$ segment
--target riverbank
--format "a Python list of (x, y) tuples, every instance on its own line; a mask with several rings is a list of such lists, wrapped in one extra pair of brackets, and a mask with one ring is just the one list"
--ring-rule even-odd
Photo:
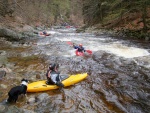
[(26, 40), (26, 38), (31, 37), (33, 37), (37, 35), (38, 33), (38, 31), (36, 30), (34, 26), (26, 24), (26, 22), (20, 18), (16, 16), (17, 17), (11, 17), (7, 16), (5, 17), (0, 17), (0, 38), (4, 38), (10, 41), (17, 41)]
[[(28, 37), (33, 37), (37, 35), (40, 29), (41, 30), (47, 29), (43, 26), (37, 26), (33, 24), (29, 25), (21, 18), (16, 16), (12, 17), (7, 16), (5, 17), (1, 17), (0, 21), (3, 23), (0, 23), (0, 37), (4, 37), (8, 40), (13, 41), (25, 40)], [(137, 27), (137, 29), (130, 29), (132, 28), (131, 24), (130, 27), (128, 24), (121, 28), (122, 27), (115, 27), (112, 29), (107, 29), (100, 24), (96, 24), (98, 25), (94, 25), (90, 27), (89, 27), (85, 25), (83, 27), (79, 28), (75, 31), (80, 32), (92, 33), (96, 35), (107, 34), (107, 35), (109, 34), (116, 37), (121, 38), (125, 38), (133, 40), (150, 41), (150, 32), (145, 33)], [(128, 26), (129, 28), (125, 27)], [(136, 23), (135, 21), (134, 24)], [(133, 25), (136, 26), (138, 25)]]
[(99, 35), (105, 34), (113, 36), (117, 38), (117, 37), (121, 39), (136, 40), (150, 42), (150, 32), (145, 33), (141, 30), (138, 30), (134, 29), (136, 30), (126, 29), (118, 29), (120, 30), (113, 28), (115, 29), (113, 29), (97, 28), (97, 26), (94, 26), (90, 27), (82, 27), (78, 29), (77, 28), (77, 32), (93, 33), (94, 34), (98, 36)]

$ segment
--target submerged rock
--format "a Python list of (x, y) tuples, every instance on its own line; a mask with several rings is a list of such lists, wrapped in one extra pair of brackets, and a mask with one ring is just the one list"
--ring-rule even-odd
[(3, 105), (0, 105), (0, 113), (4, 113), (6, 109), (7, 108)]
[(6, 71), (0, 71), (0, 79), (1, 79), (6, 75)]

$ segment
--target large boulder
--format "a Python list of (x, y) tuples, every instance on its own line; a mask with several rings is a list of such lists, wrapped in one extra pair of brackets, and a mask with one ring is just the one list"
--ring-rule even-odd
[(9, 40), (16, 40), (14, 41), (19, 40), (21, 39), (21, 35), (14, 31), (7, 28), (0, 27), (0, 37), (4, 37), (8, 39)]
[(24, 25), (26, 26), (23, 26), (23, 31), (26, 32), (30, 31), (34, 31), (34, 28), (28, 25)]

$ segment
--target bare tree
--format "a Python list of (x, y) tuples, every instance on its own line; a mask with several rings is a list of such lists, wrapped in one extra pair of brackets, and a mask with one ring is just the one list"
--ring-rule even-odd
[(0, 15), (5, 16), (7, 13), (8, 4), (8, 0), (1, 0), (0, 3)]

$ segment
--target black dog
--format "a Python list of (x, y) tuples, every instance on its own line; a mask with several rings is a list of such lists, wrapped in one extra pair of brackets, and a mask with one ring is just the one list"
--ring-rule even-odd
[(5, 101), (8, 102), (16, 102), (18, 98), (18, 96), (22, 94), (26, 95), (27, 88), (28, 82), (28, 80), (24, 79), (20, 80), (22, 81), (20, 86), (13, 87), (8, 93), (9, 98)]

